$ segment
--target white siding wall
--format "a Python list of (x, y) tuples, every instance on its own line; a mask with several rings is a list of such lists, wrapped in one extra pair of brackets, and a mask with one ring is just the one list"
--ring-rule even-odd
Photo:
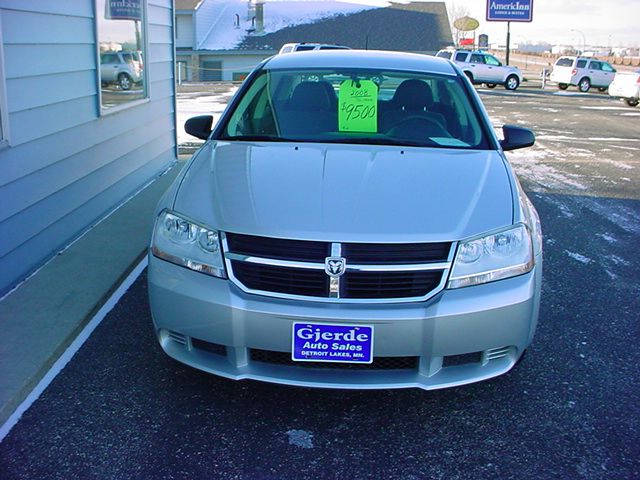
[(263, 60), (270, 55), (240, 55), (238, 56), (233, 56), (223, 57), (223, 80), (228, 81), (232, 80), (233, 74), (235, 72), (246, 72), (248, 73)]
[(176, 30), (177, 34), (176, 39), (176, 47), (189, 48), (195, 48), (194, 42), (195, 40), (194, 34), (193, 17), (191, 14), (176, 14)]
[(94, 2), (90, 0), (68, 0), (57, 2), (46, 2), (35, 0), (1, 0), (0, 7), (5, 63), (8, 120), (10, 131), (10, 145), (0, 149), (0, 295), (22, 279), (140, 187), (175, 161), (175, 148), (172, 7), (172, 0), (148, 0), (149, 51), (146, 58), (149, 71), (149, 101), (111, 114), (100, 116), (94, 12)]

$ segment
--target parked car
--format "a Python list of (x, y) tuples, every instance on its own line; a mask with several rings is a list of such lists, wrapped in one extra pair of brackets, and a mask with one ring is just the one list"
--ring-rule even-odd
[(451, 62), (430, 56), (393, 52), (335, 50), (271, 56), (249, 75), (214, 128), (210, 114), (189, 119), (185, 131), (205, 141), (158, 204), (149, 255), (148, 286), (154, 328), (160, 345), (170, 357), (202, 370), (231, 379), (251, 379), (301, 386), (356, 389), (417, 387), (427, 389), (449, 387), (487, 379), (507, 372), (517, 363), (533, 339), (538, 317), (542, 272), (542, 242), (538, 215), (512, 171), (504, 151), (533, 145), (535, 135), (526, 128), (505, 125), (500, 141), (475, 90)]
[(123, 90), (128, 90), (136, 83), (142, 81), (143, 75), (143, 65), (141, 52), (133, 51), (111, 51), (100, 54), (100, 66), (101, 82), (104, 87), (110, 84), (116, 84)]
[(640, 69), (632, 72), (617, 72), (613, 81), (609, 86), (609, 95), (611, 96), (620, 98), (625, 100), (628, 105), (633, 107), (637, 106), (640, 101)]
[(606, 62), (593, 58), (570, 56), (562, 56), (556, 61), (550, 76), (549, 80), (558, 84), (558, 88), (564, 90), (571, 86), (577, 86), (580, 92), (588, 92), (591, 87), (597, 87), (599, 91), (603, 92), (607, 90), (615, 75), (616, 69)]
[(279, 54), (295, 52), (303, 51), (318, 50), (328, 50), (347, 49), (351, 48), (346, 46), (327, 44), (313, 43), (288, 43), (283, 45), (279, 51)]
[(516, 90), (522, 81), (522, 75), (518, 67), (506, 66), (494, 56), (483, 51), (459, 50), (444, 49), (439, 51), (436, 56), (448, 59), (458, 64), (473, 84), (486, 84), (487, 87), (493, 88), (497, 85), (503, 85), (508, 90)]

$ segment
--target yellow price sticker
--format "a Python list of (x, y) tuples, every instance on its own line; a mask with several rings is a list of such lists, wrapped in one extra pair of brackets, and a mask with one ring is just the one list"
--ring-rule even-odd
[(372, 80), (362, 80), (358, 81), (350, 80), (346, 80), (341, 83), (338, 98), (338, 109), (339, 131), (344, 132), (377, 132), (378, 108), (378, 87)]

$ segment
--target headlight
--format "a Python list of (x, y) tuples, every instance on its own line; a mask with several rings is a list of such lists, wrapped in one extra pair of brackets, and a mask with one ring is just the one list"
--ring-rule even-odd
[(199, 225), (168, 211), (163, 211), (156, 220), (152, 241), (151, 250), (154, 256), (196, 271), (221, 278), (226, 278), (220, 246), (220, 241), (218, 232)]
[(463, 242), (459, 245), (449, 282), (447, 288), (457, 288), (481, 284), (524, 274), (532, 270), (534, 264), (533, 258), (531, 234), (526, 226), (521, 224), (506, 230), (483, 237)]

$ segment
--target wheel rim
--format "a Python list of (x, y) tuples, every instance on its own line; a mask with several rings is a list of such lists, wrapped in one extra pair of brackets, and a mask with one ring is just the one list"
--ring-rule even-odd
[(589, 91), (590, 85), (589, 81), (585, 79), (580, 82), (580, 90), (583, 92)]
[(127, 76), (123, 76), (120, 81), (120, 85), (122, 89), (129, 89), (131, 84), (130, 83), (129, 79)]
[(514, 77), (510, 77), (507, 82), (507, 85), (510, 90), (514, 90), (517, 88), (518, 84), (518, 80)]

